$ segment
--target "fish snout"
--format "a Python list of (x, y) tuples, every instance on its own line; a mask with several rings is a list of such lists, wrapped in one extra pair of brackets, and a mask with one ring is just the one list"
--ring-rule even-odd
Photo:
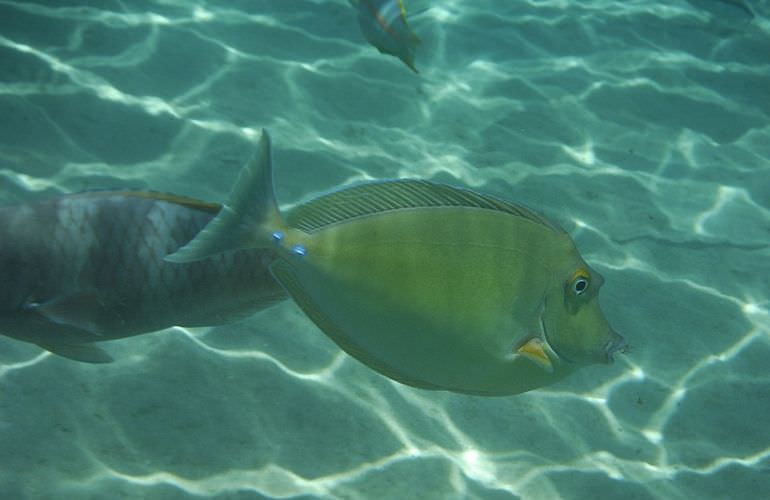
[(628, 348), (628, 344), (623, 337), (613, 330), (610, 330), (609, 335), (609, 339), (605, 345), (606, 363), (611, 364), (614, 360), (614, 354), (618, 352), (623, 353), (627, 352)]

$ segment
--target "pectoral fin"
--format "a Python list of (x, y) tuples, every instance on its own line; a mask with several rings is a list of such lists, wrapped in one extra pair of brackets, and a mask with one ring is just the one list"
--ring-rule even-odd
[(76, 328), (92, 334), (97, 338), (102, 337), (103, 334), (98, 326), (98, 320), (104, 308), (99, 293), (94, 290), (84, 290), (63, 295), (41, 303), (33, 302), (28, 304), (24, 307), (41, 315), (51, 322)]
[(533, 361), (549, 373), (553, 373), (553, 365), (544, 348), (543, 341), (538, 338), (532, 338), (517, 349), (517, 352), (528, 359)]
[(99, 364), (112, 362), (113, 358), (106, 352), (100, 348), (89, 344), (37, 344), (41, 347), (57, 355), (73, 360), (82, 362)]

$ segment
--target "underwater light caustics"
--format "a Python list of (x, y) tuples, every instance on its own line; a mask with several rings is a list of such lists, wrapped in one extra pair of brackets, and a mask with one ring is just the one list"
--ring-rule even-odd
[(581, 258), (568, 234), (541, 215), (525, 207), (465, 189), (419, 180), (369, 182), (325, 195), (280, 214), (274, 198), (269, 136), (263, 131), (259, 152), (243, 169), (225, 209), (187, 245), (166, 258), (174, 262), (189, 262), (238, 248), (273, 248), (277, 254), (269, 269), (309, 318), (346, 352), (373, 369), (397, 381), (417, 387), (483, 395), (515, 394), (551, 384), (585, 365), (610, 362), (614, 354), (624, 348), (624, 341), (608, 324), (598, 305), (598, 292), (604, 279)]

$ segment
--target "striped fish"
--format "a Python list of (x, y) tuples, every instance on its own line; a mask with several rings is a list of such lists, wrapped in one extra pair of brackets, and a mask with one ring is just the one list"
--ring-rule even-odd
[(0, 289), (0, 334), (33, 343), (58, 355), (84, 362), (103, 363), (113, 359), (93, 342), (132, 336), (173, 326), (200, 326), (222, 324), (246, 317), (285, 298), (286, 294), (272, 277), (266, 265), (271, 259), (271, 250), (250, 250), (231, 252), (190, 264), (176, 265), (164, 261), (164, 256), (188, 242), (219, 212), (221, 206), (187, 198), (156, 193), (104, 191), (76, 194), (14, 206), (0, 207), (0, 273), (3, 285)]

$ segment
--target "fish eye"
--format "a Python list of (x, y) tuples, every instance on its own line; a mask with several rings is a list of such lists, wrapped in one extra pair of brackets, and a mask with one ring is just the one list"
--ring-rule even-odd
[(573, 283), (573, 291), (578, 295), (584, 293), (588, 286), (588, 280), (581, 277), (576, 279)]
[(571, 281), (571, 289), (575, 295), (581, 295), (586, 292), (589, 286), (589, 276), (586, 270), (581, 268), (576, 271), (573, 275)]

